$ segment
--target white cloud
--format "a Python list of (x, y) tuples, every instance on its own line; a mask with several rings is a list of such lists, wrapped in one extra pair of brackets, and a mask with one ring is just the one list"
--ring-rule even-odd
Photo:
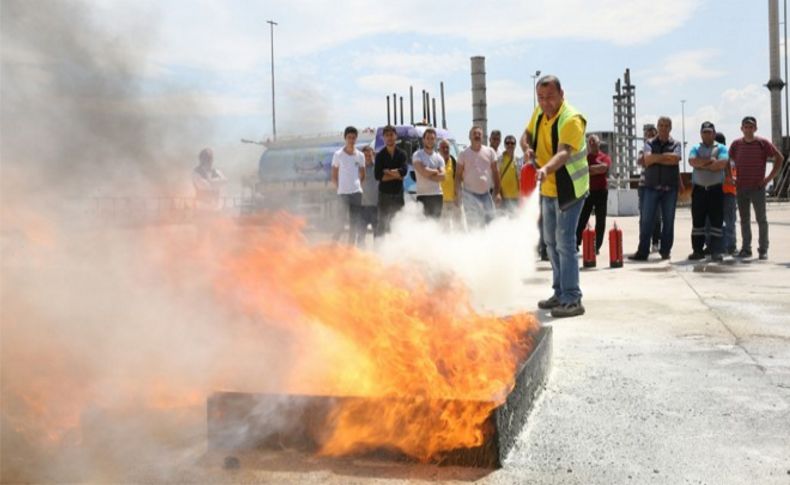
[[(686, 138), (688, 143), (696, 142), (699, 138), (698, 133), (701, 122), (710, 121), (714, 123), (718, 131), (723, 132), (729, 141), (741, 136), (740, 125), (743, 116), (750, 115), (757, 117), (760, 133), (770, 138), (770, 99), (768, 90), (764, 87), (756, 84), (750, 84), (740, 88), (729, 88), (722, 92), (718, 100), (713, 103), (694, 106), (693, 100), (687, 101), (685, 118), (686, 130)], [(682, 115), (679, 101), (675, 112), (668, 114), (673, 120), (673, 136), (680, 141), (682, 137)], [(652, 113), (638, 116), (640, 128), (643, 123), (655, 123), (660, 114)]]
[[(188, 3), (169, 2), (158, 4), (159, 11), (153, 16), (159, 21), (158, 38), (152, 47), (151, 60), (156, 64), (195, 67), (217, 70), (242, 70), (251, 69), (269, 60), (270, 34), (266, 18), (280, 22), (275, 28), (275, 60), (288, 62), (296, 57), (323, 51), (348, 43), (352, 49), (365, 49), (363, 38), (376, 34), (392, 34), (400, 36), (408, 42), (409, 34), (428, 34), (448, 40), (456, 39), (495, 49), (504, 44), (531, 39), (572, 39), (604, 41), (619, 45), (647, 43), (685, 24), (703, 0), (666, 0), (657, 4), (651, 0), (567, 0), (560, 2), (553, 0), (502, 0), (492, 8), (470, 1), (437, 0), (432, 2), (404, 0), (396, 6), (399, 13), (413, 12), (417, 15), (392, 14), (361, 0), (327, 2), (315, 0), (277, 1), (258, 3), (203, 0)], [(438, 59), (435, 53), (427, 53), (419, 64), (411, 64), (413, 60), (421, 60), (417, 53), (398, 54), (399, 48), (392, 48), (393, 63), (410, 69), (452, 67), (464, 56), (452, 52), (446, 62)], [(110, 1), (97, 11), (100, 21), (108, 25), (116, 25), (129, 15), (129, 6), (113, 8)], [(141, 7), (148, 14), (152, 9), (150, 2)], [(374, 56), (370, 62), (379, 62)]]
[(412, 51), (400, 51), (390, 52), (383, 49), (374, 49), (356, 54), (355, 65), (373, 71), (397, 72), (402, 75), (429, 77), (446, 74), (467, 69), (469, 65), (469, 57), (460, 51), (446, 52), (427, 51), (413, 52), (421, 46), (416, 46)]
[(657, 67), (638, 73), (639, 77), (647, 80), (647, 84), (654, 87), (675, 86), (693, 80), (715, 79), (723, 76), (725, 72), (713, 66), (722, 52), (716, 49), (702, 48), (668, 55), (657, 63)]
[[(366, 91), (374, 93), (381, 94), (382, 97), (389, 93), (396, 93), (407, 97), (410, 85), (415, 87), (424, 85), (425, 81), (421, 79), (397, 74), (384, 74), (378, 73), (376, 74), (369, 74), (358, 77), (356, 81), (358, 87)], [(415, 97), (418, 98), (419, 94), (415, 92)]]

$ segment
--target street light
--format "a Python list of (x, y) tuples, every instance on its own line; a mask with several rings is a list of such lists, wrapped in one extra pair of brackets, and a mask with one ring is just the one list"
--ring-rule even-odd
[(267, 20), (267, 23), (270, 24), (271, 40), (271, 64), (272, 94), (272, 129), (273, 139), (276, 140), (276, 127), (275, 104), (275, 85), (274, 62), (274, 51), (273, 30), (275, 25), (279, 24), (271, 20)]
[(533, 80), (533, 110), (536, 109), (536, 81), (539, 76), (540, 76), (541, 72), (540, 70), (536, 70), (535, 74), (530, 76)]
[(685, 126), (685, 107), (686, 99), (681, 100), (682, 118), (682, 149), (683, 171), (685, 172), (687, 168), (686, 163), (686, 149)]

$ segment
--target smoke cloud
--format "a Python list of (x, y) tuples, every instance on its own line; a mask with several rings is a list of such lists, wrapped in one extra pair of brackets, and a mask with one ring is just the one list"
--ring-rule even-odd
[[(294, 373), (318, 380), (329, 370), (321, 357), (344, 357), (355, 347), (316, 321), (301, 333), (294, 330), (301, 308), (288, 304), (279, 288), (263, 288), (252, 303), (228, 277), (225, 256), (250, 246), (250, 234), (261, 233), (259, 221), (250, 226), (222, 219), (186, 224), (134, 226), (97, 223), (86, 197), (101, 195), (132, 196), (185, 193), (196, 152), (209, 140), (213, 128), (199, 121), (160, 116), (168, 107), (157, 106), (155, 114), (146, 101), (147, 50), (156, 40), (156, 12), (152, 11), (110, 26), (97, 24), (88, 7), (80, 2), (34, 2), (7, 0), (0, 3), (2, 79), (0, 83), (0, 157), (2, 161), (1, 302), (0, 482), (161, 481), (181, 477), (175, 474), (198, 463), (206, 452), (205, 401), (212, 391), (284, 392), (292, 388)], [(530, 276), (534, 251), (536, 210), (534, 203), (514, 218), (501, 218), (484, 231), (455, 235), (424, 219), (412, 205), (395, 221), (394, 232), (369, 257), (378, 264), (394, 263), (434, 280), (456, 279), (468, 287), (477, 309), (502, 308), (514, 302), (521, 279)], [(276, 306), (293, 318), (270, 322), (248, 310), (250, 305)], [(173, 112), (192, 112), (183, 105), (202, 101), (181, 96)], [(276, 229), (285, 216), (273, 216), (265, 226)], [(318, 94), (309, 90), (297, 95), (312, 103)]]

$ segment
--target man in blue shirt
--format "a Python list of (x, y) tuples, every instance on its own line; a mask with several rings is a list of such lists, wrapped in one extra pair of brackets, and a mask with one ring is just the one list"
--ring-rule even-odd
[(725, 169), (728, 163), (728, 152), (726, 147), (715, 141), (716, 132), (713, 123), (707, 121), (701, 124), (701, 134), (702, 142), (693, 146), (689, 154), (689, 163), (693, 167), (692, 180), (693, 185), (692, 200), (692, 226), (691, 239), (693, 251), (689, 256), (689, 260), (701, 260), (705, 258), (703, 251), (706, 233), (706, 220), (710, 219), (711, 255), (713, 261), (721, 261), (723, 250), (722, 246), (723, 206), (723, 184), (725, 177)]

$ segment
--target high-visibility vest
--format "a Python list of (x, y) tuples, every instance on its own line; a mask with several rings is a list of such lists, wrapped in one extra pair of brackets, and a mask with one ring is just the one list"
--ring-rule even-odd
[[(589, 192), (589, 169), (587, 160), (586, 136), (579, 150), (573, 153), (565, 165), (555, 172), (558, 198), (560, 209), (565, 209), (581, 198), (585, 197)], [(557, 153), (559, 142), (559, 133), (565, 123), (573, 117), (578, 115), (586, 129), (586, 119), (574, 108), (566, 102), (562, 110), (551, 128), (552, 146), (552, 157)], [(543, 111), (538, 107), (538, 115), (535, 125), (534, 142), (537, 147), (539, 129), (544, 115)]]

